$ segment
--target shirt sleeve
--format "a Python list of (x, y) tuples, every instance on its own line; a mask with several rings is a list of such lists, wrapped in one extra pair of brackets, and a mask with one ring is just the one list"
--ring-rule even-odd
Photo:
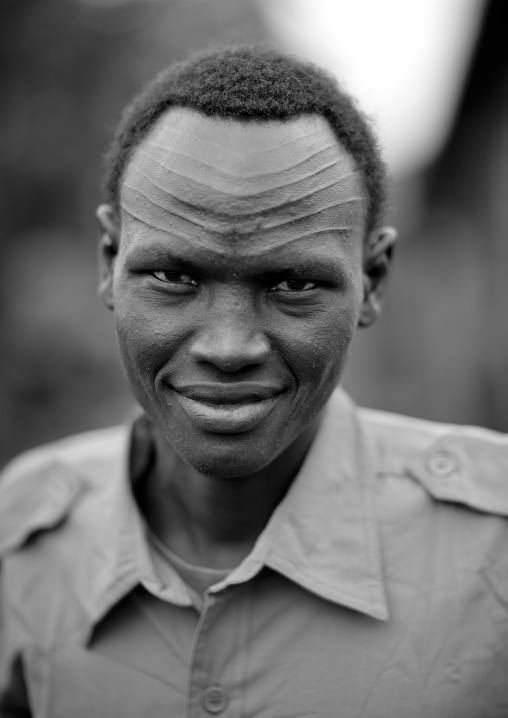
[(33, 718), (29, 703), (21, 656), (19, 652), (14, 649), (12, 638), (12, 628), (5, 593), (5, 587), (2, 575), (2, 568), (0, 563), (0, 718)]

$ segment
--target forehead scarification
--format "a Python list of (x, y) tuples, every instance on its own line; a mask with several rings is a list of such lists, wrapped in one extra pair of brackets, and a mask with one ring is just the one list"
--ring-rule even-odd
[[(353, 160), (337, 142), (325, 119), (317, 116), (303, 116), (296, 121), (260, 124), (229, 122), (206, 117), (194, 112), (171, 110), (137, 150), (126, 171), (121, 194), (122, 209), (127, 215), (153, 228), (196, 240), (203, 233), (229, 241), (239, 241), (262, 231), (269, 246), (271, 233), (287, 232), (294, 238), (324, 232), (336, 232), (345, 236), (363, 230), (366, 212), (366, 203), (361, 179)], [(190, 122), (182, 123), (182, 114), (187, 118)]]
[(235, 274), (250, 269), (261, 261), (265, 267), (273, 268), (275, 263), (291, 265), (303, 265), (317, 258), (324, 262), (331, 258), (344, 260), (345, 256), (333, 235), (325, 232), (319, 235), (319, 242), (315, 241), (317, 233), (287, 236), (283, 238), (277, 236), (256, 238), (255, 242), (236, 243), (220, 237), (211, 242), (209, 236), (191, 235), (172, 233), (169, 243), (167, 232), (150, 227), (151, 235), (147, 253), (146, 238), (146, 227), (141, 221), (127, 216), (128, 230), (127, 254), (135, 258), (147, 261), (151, 264), (163, 263), (176, 259), (215, 268), (222, 266), (233, 270)]
[[(265, 174), (267, 167), (275, 172), (293, 166), (292, 152), (300, 147), (307, 156), (320, 152), (327, 147), (336, 147), (337, 143), (335, 136), (324, 120), (316, 117), (322, 122), (316, 127), (314, 117), (302, 117), (297, 121), (238, 122), (206, 117), (192, 112), (191, 117), (198, 116), (199, 124), (187, 127), (176, 121), (157, 124), (141, 146), (151, 147), (156, 151), (168, 151), (175, 152), (175, 148), (179, 148), (186, 158), (192, 159), (202, 162), (204, 156), (212, 166), (221, 166), (225, 174), (237, 174), (239, 178)], [(206, 137), (203, 137), (203, 124), (206, 125)], [(165, 119), (175, 119), (171, 114)]]

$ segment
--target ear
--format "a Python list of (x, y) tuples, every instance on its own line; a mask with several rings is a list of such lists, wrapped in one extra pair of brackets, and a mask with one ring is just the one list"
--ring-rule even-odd
[(396, 230), (391, 227), (382, 227), (372, 233), (367, 242), (364, 250), (363, 273), (364, 293), (362, 307), (358, 323), (362, 327), (367, 327), (373, 324), (379, 316), (381, 309), (381, 298), (385, 288), (397, 234)]
[(104, 204), (99, 206), (96, 212), (101, 231), (98, 250), (99, 278), (98, 294), (102, 301), (108, 309), (114, 310), (113, 284), (113, 277), (115, 262), (118, 252), (120, 234), (115, 212), (110, 205)]

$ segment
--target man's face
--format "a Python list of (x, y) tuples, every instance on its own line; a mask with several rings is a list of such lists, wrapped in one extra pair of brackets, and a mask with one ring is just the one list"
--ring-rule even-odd
[(119, 249), (112, 263), (112, 297), (123, 364), (137, 399), (176, 452), (196, 470), (212, 475), (243, 476), (258, 472), (293, 444), (322, 408), (338, 382), (359, 318), (363, 297), (362, 259), (367, 207), (361, 178), (351, 157), (340, 147), (325, 118), (305, 115), (293, 121), (261, 123), (231, 121), (208, 117), (187, 109), (175, 108), (165, 114), (135, 152), (124, 175), (121, 196), (122, 215)]

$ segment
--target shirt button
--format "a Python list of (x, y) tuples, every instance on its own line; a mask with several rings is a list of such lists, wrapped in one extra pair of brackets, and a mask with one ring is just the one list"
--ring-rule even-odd
[(204, 708), (207, 712), (214, 714), (218, 714), (224, 711), (227, 707), (229, 701), (226, 691), (222, 688), (218, 686), (211, 686), (202, 691), (201, 701)]
[(431, 455), (428, 460), (428, 469), (435, 475), (441, 477), (449, 476), (457, 470), (457, 461), (454, 455), (445, 451), (440, 451)]

